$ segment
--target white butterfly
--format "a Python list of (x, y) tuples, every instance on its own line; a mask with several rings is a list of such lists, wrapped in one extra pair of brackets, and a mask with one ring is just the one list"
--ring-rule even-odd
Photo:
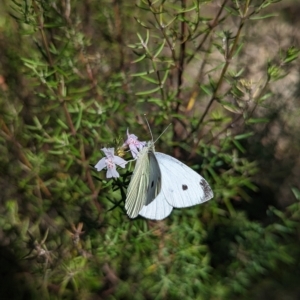
[(156, 220), (161, 220), (167, 217), (171, 212), (173, 207), (178, 208), (187, 207), (202, 203), (209, 200), (213, 197), (213, 193), (209, 185), (205, 179), (193, 170), (173, 157), (159, 152), (155, 152), (154, 144), (151, 140), (145, 147), (141, 149), (137, 156), (137, 160), (130, 183), (127, 190), (127, 197), (125, 203), (125, 208), (129, 217), (134, 218), (140, 215), (146, 218)]

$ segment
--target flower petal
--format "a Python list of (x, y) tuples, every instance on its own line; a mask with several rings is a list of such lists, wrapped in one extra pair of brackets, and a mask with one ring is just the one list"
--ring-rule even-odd
[(108, 157), (113, 157), (114, 155), (114, 148), (102, 148), (101, 150), (103, 151), (107, 158)]
[(120, 157), (118, 156), (114, 156), (113, 161), (115, 164), (123, 168), (125, 168), (125, 166), (128, 162)]
[(100, 171), (106, 167), (106, 158), (102, 158), (99, 162), (98, 160), (98, 162), (94, 167), (98, 170), (96, 171)]
[(113, 166), (112, 167), (107, 169), (107, 172), (106, 177), (109, 178), (113, 178), (111, 177), (115, 178), (119, 177), (119, 174), (116, 170), (116, 166), (115, 165)]
[(129, 144), (129, 147), (133, 158), (136, 158), (138, 154), (139, 151), (138, 151), (137, 147), (133, 144)]

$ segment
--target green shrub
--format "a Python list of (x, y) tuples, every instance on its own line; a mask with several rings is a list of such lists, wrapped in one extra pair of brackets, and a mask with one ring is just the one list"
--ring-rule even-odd
[[(272, 101), (279, 95), (275, 88), (294, 70), (299, 51), (292, 43), (266, 58), (259, 54), (259, 48), (267, 42), (263, 36), (252, 37), (250, 28), (268, 28), (267, 21), (274, 17), (271, 7), (275, 0), (239, 1), (187, 1), (81, 1), (5, 0), (0, 7), (10, 15), (1, 15), (0, 93), (1, 109), (1, 198), (0, 235), (2, 247), (19, 262), (9, 279), (12, 283), (1, 290), (4, 296), (17, 299), (28, 296), (32, 299), (214, 299), (250, 298), (263, 292), (265, 279), (281, 278), (287, 282), (299, 255), (296, 245), (299, 225), (299, 202), (293, 203), (285, 209), (275, 204), (249, 217), (249, 208), (259, 192), (256, 176), (260, 172), (259, 157), (249, 155), (248, 148), (258, 131), (269, 124)], [(100, 148), (108, 146), (118, 148), (123, 144), (127, 128), (142, 140), (150, 139), (150, 134), (144, 119), (146, 113), (155, 140), (171, 122), (171, 127), (156, 141), (156, 149), (179, 158), (205, 177), (214, 191), (214, 198), (204, 205), (173, 211), (168, 219), (158, 222), (138, 218), (130, 221), (124, 210), (125, 191), (129, 181), (130, 169), (121, 170), (119, 180), (107, 180), (104, 172), (97, 173), (93, 167), (102, 156)], [(250, 43), (258, 54), (255, 61), (251, 62)], [(299, 200), (299, 191), (293, 187), (294, 196)]]

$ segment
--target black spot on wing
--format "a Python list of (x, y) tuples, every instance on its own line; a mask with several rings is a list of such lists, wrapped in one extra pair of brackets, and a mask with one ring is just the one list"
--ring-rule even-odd
[(188, 189), (188, 186), (184, 184), (182, 186), (182, 190), (184, 190), (184, 191)]
[(204, 192), (205, 199), (209, 199), (213, 197), (213, 194), (211, 189), (208, 183), (203, 179), (201, 179), (200, 184), (200, 185), (202, 188)]

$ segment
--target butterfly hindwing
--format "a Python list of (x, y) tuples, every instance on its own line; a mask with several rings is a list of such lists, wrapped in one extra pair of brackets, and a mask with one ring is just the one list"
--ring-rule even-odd
[(148, 219), (157, 220), (161, 220), (169, 216), (173, 208), (166, 200), (162, 193), (162, 191), (150, 204), (143, 206), (142, 210), (138, 213), (142, 216)]
[(182, 163), (178, 160), (168, 155), (158, 152), (154, 152), (159, 165), (161, 171), (162, 181), (162, 188), (159, 197), (161, 202), (163, 199), (168, 202), (171, 206), (179, 208), (187, 207), (202, 203), (209, 200), (213, 197), (213, 193), (209, 185), (204, 178), (194, 171), (189, 167)]
[(150, 204), (156, 197), (160, 192), (161, 190), (161, 172), (156, 158), (153, 152), (153, 151), (150, 150), (148, 154), (149, 160), (149, 180), (147, 192), (147, 196), (145, 204), (146, 205)]
[(161, 220), (167, 217), (171, 212), (173, 208), (169, 203), (164, 200), (162, 202), (160, 198), (161, 192), (161, 173), (159, 165), (155, 155), (152, 151), (149, 152), (150, 164), (150, 172), (149, 189), (147, 197), (148, 197), (145, 205), (139, 213), (142, 216), (149, 219), (157, 220)]

